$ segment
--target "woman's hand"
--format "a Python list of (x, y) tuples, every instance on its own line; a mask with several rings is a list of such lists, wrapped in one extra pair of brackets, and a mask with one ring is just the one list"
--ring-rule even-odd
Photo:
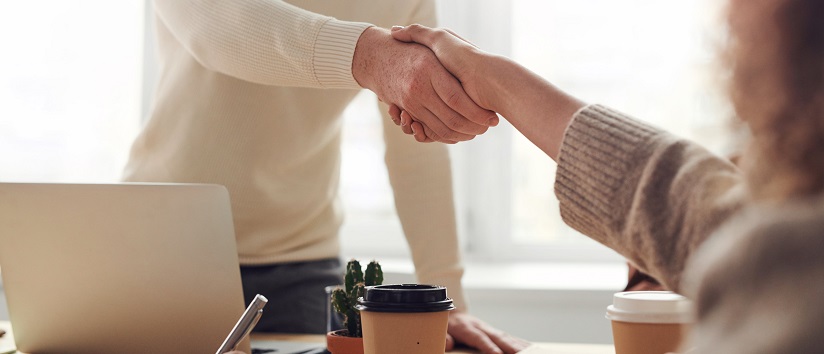
[[(431, 49), (446, 70), (458, 78), (469, 97), (482, 108), (496, 112), (506, 119), (527, 138), (553, 159), (557, 159), (566, 129), (575, 113), (587, 104), (570, 95), (530, 70), (505, 57), (486, 53), (446, 29), (432, 29), (417, 24), (406, 27), (393, 27), (392, 35), (396, 40), (417, 42)], [(431, 130), (414, 116), (395, 107), (389, 112), (396, 124), (401, 125), (405, 133), (414, 134), (417, 141), (434, 141)]]
[[(482, 63), (489, 55), (448, 29), (433, 29), (418, 24), (405, 27), (396, 26), (392, 28), (392, 36), (397, 40), (405, 42), (415, 42), (430, 48), (444, 67), (459, 80), (465, 91), (473, 101), (481, 107), (487, 109), (491, 106), (485, 91), (486, 85), (480, 82), (483, 75), (479, 74), (479, 69), (488, 67)], [(390, 109), (390, 115), (395, 123), (401, 126), (403, 131), (408, 134), (413, 134), (419, 142), (429, 142), (438, 140), (428, 126), (421, 124), (419, 119), (393, 105)], [(489, 125), (493, 126), (498, 124), (497, 118)]]

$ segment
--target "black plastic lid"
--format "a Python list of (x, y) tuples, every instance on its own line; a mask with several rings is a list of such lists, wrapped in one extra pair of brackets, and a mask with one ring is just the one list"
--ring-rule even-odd
[(359, 298), (356, 308), (361, 311), (415, 313), (413, 312), (432, 312), (447, 311), (455, 309), (452, 300), (447, 297), (447, 289), (442, 286), (415, 284), (397, 284), (393, 285), (388, 285), (370, 286), (365, 288), (364, 296)]

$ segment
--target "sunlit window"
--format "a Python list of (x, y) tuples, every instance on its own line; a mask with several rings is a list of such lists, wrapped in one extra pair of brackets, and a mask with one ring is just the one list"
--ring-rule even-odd
[[(718, 25), (718, 1), (595, 0), (563, 1), (557, 0), (512, 0), (512, 50), (511, 57), (567, 91), (588, 102), (605, 104), (682, 136), (698, 141), (720, 153), (725, 153), (728, 147), (725, 138), (728, 115), (724, 104), (716, 58), (720, 29)], [(513, 207), (512, 244), (525, 246), (544, 245), (562, 248), (579, 245), (584, 249), (597, 249), (593, 242), (566, 227), (560, 219), (557, 200), (552, 191), (556, 165), (522, 136), (515, 134), (512, 152), (512, 189)]]
[(96, 0), (70, 1), (51, 0), (47, 1), (5, 1), (0, 4), (0, 42), (3, 48), (0, 57), (0, 181), (116, 181), (120, 175), (131, 141), (139, 128), (142, 70), (143, 17), (144, 5), (143, 0)]
[[(728, 153), (730, 146), (725, 138), (729, 114), (724, 99), (716, 57), (721, 35), (719, 3), (709, 0), (687, 1), (625, 0), (558, 0), (460, 1), (439, 2), (441, 22), (487, 50), (509, 56), (564, 89), (589, 102), (605, 104), (702, 144), (721, 154)], [(559, 215), (558, 202), (553, 193), (555, 163), (512, 128), (503, 124), (486, 135), (452, 148), (455, 171), (459, 224), (464, 225), (465, 250), (470, 258), (508, 260), (621, 261), (617, 255), (565, 225)], [(345, 250), (370, 254), (383, 245), (386, 254), (395, 254), (403, 248), (382, 161), (382, 152), (366, 145), (381, 147), (380, 125), (371, 101), (364, 96), (348, 110), (347, 125), (358, 124), (357, 128), (347, 128), (345, 135), (343, 191), (348, 211)], [(364, 240), (367, 246), (351, 245)]]
[[(718, 24), (718, 3), (710, 0), (682, 1), (628, 0), (445, 0), (439, 2), (441, 21), (485, 49), (509, 56), (586, 101), (606, 104), (703, 144), (720, 153), (726, 153), (726, 112), (715, 58), (721, 30)], [(144, 78), (144, 26), (144, 0), (105, 1), (101, 0), (68, 1), (47, 0), (0, 3), (0, 43), (4, 43), (0, 61), (0, 181), (117, 181), (128, 154), (128, 149), (140, 126), (142, 85), (153, 86), (151, 62)], [(552, 191), (555, 163), (504, 123), (478, 139), (452, 148), (456, 191), (457, 214), (467, 255), (490, 259), (577, 260), (619, 259), (592, 241), (572, 231), (560, 220), (557, 202)], [(382, 131), (373, 94), (364, 92), (345, 113), (341, 194), (347, 211), (344, 233), (344, 253), (379, 257), (407, 255), (383, 162)]]

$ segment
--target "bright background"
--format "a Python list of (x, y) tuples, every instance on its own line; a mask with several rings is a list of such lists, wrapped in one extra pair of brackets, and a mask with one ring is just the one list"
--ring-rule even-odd
[[(4, 47), (0, 60), (0, 181), (117, 182), (132, 139), (138, 133), (150, 101), (156, 70), (145, 0), (83, 0), (75, 1), (41, 0), (0, 3), (0, 42)], [(717, 1), (595, 0), (449, 0), (439, 2), (441, 22), (486, 50), (507, 55), (588, 102), (603, 103), (701, 143), (720, 154), (729, 154), (732, 146), (725, 137), (728, 112), (715, 63), (718, 44), (723, 40)], [(555, 164), (505, 123), (483, 136), (451, 148), (455, 173), (457, 213), (467, 268), (466, 285), (473, 311), (495, 325), (527, 339), (609, 343), (611, 339), (603, 313), (612, 293), (623, 287), (625, 269), (621, 257), (565, 226), (558, 215), (558, 204), (552, 192)], [(411, 281), (409, 255), (395, 211), (383, 160), (383, 143), (373, 94), (364, 91), (346, 111), (341, 191), (348, 215), (342, 232), (345, 256), (382, 259), (393, 278)], [(0, 305), (0, 320), (6, 316)]]

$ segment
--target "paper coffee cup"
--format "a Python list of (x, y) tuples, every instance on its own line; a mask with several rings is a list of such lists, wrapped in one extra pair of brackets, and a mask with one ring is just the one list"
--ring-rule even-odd
[(612, 321), (613, 335), (615, 346), (616, 354), (662, 354), (678, 350), (682, 340), (692, 321), (692, 305), (688, 299), (672, 292), (664, 291), (635, 291), (616, 293), (613, 298), (613, 304), (608, 306), (606, 317)]
[(363, 298), (359, 298), (357, 308), (360, 312), (362, 322), (364, 354), (444, 354), (449, 311), (455, 308), (451, 299), (447, 298), (446, 287), (417, 284), (401, 284), (399, 285), (385, 285), (366, 287)]

